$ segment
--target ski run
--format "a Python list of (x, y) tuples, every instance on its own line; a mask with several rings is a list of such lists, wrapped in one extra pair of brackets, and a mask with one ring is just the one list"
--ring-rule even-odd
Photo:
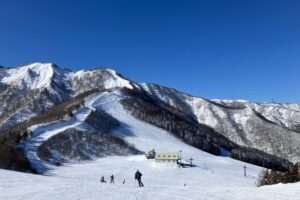
[[(121, 97), (117, 92), (96, 94), (86, 97), (85, 106), (79, 110), (70, 120), (51, 123), (31, 127), (33, 131), (33, 136), (24, 146), (27, 156), (34, 167), (45, 175), (35, 175), (4, 170), (0, 170), (0, 199), (19, 199), (38, 200), (42, 199), (55, 200), (59, 199), (68, 200), (92, 200), (96, 199), (107, 200), (176, 200), (213, 200), (217, 199), (224, 200), (263, 200), (296, 200), (300, 199), (300, 184), (280, 184), (262, 187), (256, 187), (257, 178), (262, 168), (226, 157), (216, 156), (207, 153), (190, 146), (175, 137), (171, 133), (136, 119), (123, 109), (119, 102)], [(68, 164), (56, 167), (41, 161), (36, 154), (36, 150), (41, 143), (56, 134), (71, 127), (80, 126), (92, 110), (97, 108), (101, 108), (121, 122), (121, 127), (113, 132), (114, 134), (122, 137), (140, 151), (148, 151), (154, 148), (158, 151), (182, 151), (183, 160), (193, 158), (194, 167), (180, 168), (170, 164), (160, 164), (151, 159), (146, 159), (144, 155), (137, 155), (124, 157), (118, 156), (112, 156), (84, 162)], [(135, 170), (140, 170), (145, 187), (139, 188), (134, 178)], [(112, 173), (115, 177), (115, 184), (109, 184), (109, 177)], [(100, 183), (100, 179), (103, 175), (108, 183)], [(244, 176), (243, 166), (247, 166), (247, 177)]]

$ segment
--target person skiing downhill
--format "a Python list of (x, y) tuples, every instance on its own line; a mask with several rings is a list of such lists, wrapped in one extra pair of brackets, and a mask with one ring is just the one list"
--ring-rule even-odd
[(138, 169), (135, 174), (135, 179), (138, 181), (139, 187), (144, 187), (144, 186), (141, 180), (142, 175), (139, 171)]

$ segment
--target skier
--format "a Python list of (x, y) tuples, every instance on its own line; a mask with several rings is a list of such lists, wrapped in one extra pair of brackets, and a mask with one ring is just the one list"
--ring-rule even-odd
[(114, 175), (111, 175), (110, 178), (110, 183), (114, 183)]
[(142, 175), (139, 171), (138, 169), (135, 174), (135, 178), (138, 182), (139, 183), (139, 187), (144, 187), (144, 186), (141, 180)]
[(100, 182), (105, 183), (106, 182), (104, 178), (104, 176), (102, 176)]

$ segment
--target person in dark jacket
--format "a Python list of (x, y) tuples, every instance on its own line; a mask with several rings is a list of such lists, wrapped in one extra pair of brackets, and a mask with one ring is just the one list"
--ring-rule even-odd
[(110, 183), (114, 183), (114, 175), (111, 175), (110, 178)]
[(100, 182), (105, 183), (106, 182), (104, 178), (104, 176), (102, 176)]
[(139, 187), (144, 187), (144, 186), (141, 180), (142, 175), (139, 171), (138, 169), (135, 174), (135, 179), (138, 181)]

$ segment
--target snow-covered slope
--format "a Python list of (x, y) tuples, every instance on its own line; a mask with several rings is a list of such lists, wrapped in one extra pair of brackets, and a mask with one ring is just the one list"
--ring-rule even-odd
[(295, 162), (300, 161), (300, 131), (299, 127), (300, 121), (300, 112), (298, 104), (289, 104), (263, 103), (265, 104), (254, 103), (242, 100), (232, 101), (234, 100), (209, 100), (202, 98), (194, 97), (177, 91), (173, 89), (168, 88), (153, 84), (141, 84), (141, 90), (146, 92), (152, 98), (158, 101), (161, 101), (189, 115), (202, 124), (208, 125), (231, 140), (241, 145), (262, 150), (269, 153), (283, 157)]
[(42, 173), (52, 168), (52, 166), (46, 162), (40, 159), (37, 153), (37, 151), (40, 145), (52, 137), (68, 129), (75, 127), (80, 126), (90, 113), (93, 109), (88, 109), (85, 107), (76, 112), (75, 116), (71, 118), (72, 119), (66, 121), (64, 120), (48, 124), (46, 124), (34, 126), (30, 128), (33, 133), (33, 134), (29, 140), (25, 143), (23, 147), (26, 153), (26, 156), (30, 161), (32, 165), (37, 171), (37, 172)]
[[(296, 200), (300, 194), (300, 184), (279, 185), (257, 188), (255, 184), (258, 175), (262, 168), (244, 163), (227, 157), (214, 156), (190, 146), (176, 138), (170, 133), (166, 131), (132, 117), (121, 105), (122, 94), (117, 90), (115, 91), (95, 94), (86, 99), (86, 106), (92, 109), (102, 109), (121, 122), (121, 126), (114, 130), (114, 134), (122, 137), (138, 149), (144, 151), (154, 148), (158, 151), (182, 151), (183, 160), (193, 158), (194, 167), (180, 168), (170, 164), (158, 164), (153, 160), (148, 160), (142, 155), (123, 157), (116, 156), (103, 158), (79, 164), (68, 164), (58, 167), (53, 166), (46, 176), (40, 176), (0, 170), (0, 186), (2, 190), (0, 198), (9, 199), (28, 199), (32, 200), (39, 199), (100, 199), (142, 199), (146, 200), (163, 199), (167, 200), (180, 199), (221, 199), (225, 200), (240, 199), (250, 200), (263, 199), (279, 199)], [(134, 179), (134, 173), (138, 168), (143, 175), (144, 188), (138, 188)], [(112, 173), (115, 177), (115, 184), (98, 182), (101, 176), (105, 176), (107, 181)], [(40, 136), (44, 139), (43, 135), (47, 136), (57, 129), (44, 129)], [(243, 168), (245, 164), (247, 168), (247, 177), (243, 176)], [(35, 158), (33, 165), (39, 164)], [(84, 117), (78, 121), (84, 121)], [(15, 188), (20, 188), (16, 192)]]
[(23, 87), (25, 89), (39, 89), (45, 87), (46, 87), (50, 84), (52, 77), (54, 73), (53, 66), (52, 64), (47, 64), (35, 63), (23, 67), (13, 68), (6, 70), (6, 76), (2, 78), (1, 82), (5, 84), (19, 86), (19, 87)]
[[(39, 176), (3, 170), (0, 170), (0, 199), (31, 200), (47, 199), (52, 200), (65, 199), (63, 200), (85, 199), (94, 200), (98, 199), (105, 200), (175, 200), (196, 200), (200, 199), (213, 200), (283, 200), (299, 200), (300, 184), (282, 184), (257, 188), (253, 186), (253, 179), (250, 177), (244, 178), (240, 173), (240, 167), (235, 174), (236, 179), (227, 181), (224, 176), (219, 176), (228, 171), (216, 172), (215, 170), (218, 165), (210, 170), (206, 168), (198, 168), (174, 169), (161, 166), (154, 166), (152, 160), (145, 160), (140, 157), (119, 157), (103, 158), (91, 163), (64, 166), (58, 169), (53, 171), (51, 176)], [(136, 168), (140, 169), (143, 175), (144, 188), (137, 188), (133, 179)], [(115, 184), (100, 184), (99, 180), (102, 175), (107, 179), (113, 172), (115, 175)], [(214, 184), (205, 185), (207, 181)], [(126, 183), (122, 184), (124, 178)], [(188, 185), (184, 187), (184, 182)]]
[(186, 115), (193, 118), (197, 122), (208, 126), (212, 128), (217, 132), (222, 134), (235, 143), (264, 151), (268, 153), (286, 158), (294, 162), (299, 161), (300, 157), (300, 104), (255, 103), (242, 100), (237, 101), (227, 100), (210, 100), (191, 96), (177, 91), (173, 89), (160, 86), (153, 84), (141, 84), (135, 83), (123, 77), (113, 70), (102, 68), (73, 72), (67, 69), (62, 69), (53, 64), (45, 63), (36, 63), (16, 68), (1, 68), (0, 79), (0, 132), (7, 130), (15, 125), (41, 113), (47, 112), (56, 105), (79, 94), (96, 89), (103, 89), (126, 88), (137, 92), (141, 92), (150, 98), (155, 100), (158, 105), (164, 103), (180, 111)]
[[(131, 112), (123, 107), (122, 101), (128, 94), (122, 92), (124, 88), (144, 96), (146, 100), (153, 99), (157, 106), (164, 106), (182, 112), (182, 116), (193, 119), (199, 123), (207, 125), (239, 144), (265, 150), (270, 153), (281, 155), (294, 161), (299, 159), (298, 111), (300, 112), (298, 104), (260, 104), (243, 101), (233, 101), (211, 100), (192, 97), (176, 90), (155, 85), (134, 83), (124, 78), (111, 69), (105, 69), (85, 70), (77, 72), (61, 69), (53, 65), (36, 63), (31, 65), (15, 69), (1, 69), (0, 80), (0, 100), (3, 105), (0, 109), (0, 126), (14, 125), (40, 113), (49, 111), (56, 105), (79, 94), (95, 89), (110, 89), (101, 92), (93, 93), (83, 97), (84, 103), (71, 112), (69, 117), (42, 124), (35, 124), (28, 129), (30, 137), (23, 140), (22, 147), (33, 168), (47, 176), (36, 175), (0, 170), (0, 199), (143, 199), (209, 199), (256, 199), (299, 199), (300, 184), (279, 185), (258, 188), (254, 185), (262, 168), (227, 157), (211, 155), (187, 144), (172, 133), (134, 117)], [(182, 151), (183, 160), (193, 159), (194, 167), (180, 168), (173, 165), (158, 164), (153, 160), (146, 160), (144, 155), (93, 157), (93, 160), (69, 163), (65, 163), (61, 166), (54, 166), (40, 157), (39, 148), (49, 141), (60, 142), (51, 140), (55, 137), (63, 134), (62, 139), (70, 133), (64, 131), (72, 129), (84, 131), (88, 134), (107, 125), (107, 116), (117, 121), (119, 125), (110, 127), (109, 131), (102, 133), (101, 138), (110, 134), (121, 138), (141, 152), (150, 150), (154, 148), (158, 151)], [(133, 176), (138, 168), (143, 174), (144, 188), (137, 188)], [(87, 138), (85, 137), (71, 138), (71, 147), (79, 148), (84, 146), (75, 146), (78, 139), (82, 140), (85, 148), (89, 148)], [(98, 181), (102, 175), (108, 180), (111, 174), (115, 174), (115, 184), (102, 184)], [(89, 116), (98, 112), (106, 113), (103, 118), (93, 117), (104, 122), (98, 123)], [(62, 157), (61, 152), (56, 149), (48, 152), (53, 157)], [(247, 176), (244, 177), (243, 166), (247, 166)], [(124, 146), (118, 146), (119, 150), (126, 151)], [(112, 142), (104, 145), (112, 146)], [(68, 144), (58, 146), (63, 147)]]
[[(299, 200), (300, 191), (300, 184), (282, 184), (257, 188), (253, 185), (254, 179), (252, 178), (257, 172), (249, 166), (250, 171), (248, 177), (243, 177), (240, 164), (231, 169), (232, 165), (208, 162), (204, 160), (197, 163), (200, 167), (182, 169), (155, 165), (152, 160), (146, 160), (140, 156), (133, 156), (131, 157), (113, 157), (105, 158), (92, 162), (80, 164), (63, 166), (51, 172), (50, 176), (40, 176), (9, 171), (4, 170), (0, 170), (0, 187), (1, 191), (0, 195), (0, 199), (31, 200), (47, 199), (52, 200), (62, 199), (67, 200), (82, 199), (97, 200), (95, 199), (110, 200), (122, 200), (126, 199), (131, 200), (183, 200), (199, 199), (214, 200), (283, 200)], [(139, 169), (143, 174), (143, 180), (145, 188), (137, 188), (133, 178), (136, 169)], [(101, 176), (105, 176), (106, 181), (111, 174), (115, 174), (115, 184), (111, 184), (107, 183), (101, 184), (99, 180)], [(126, 181), (124, 185), (122, 183), (125, 178)], [(230, 175), (232, 177), (227, 180)]]
[(119, 87), (124, 87), (132, 89), (131, 82), (122, 77), (113, 70), (109, 69), (99, 68), (91, 70), (82, 70), (77, 72), (73, 72), (67, 69), (62, 69), (55, 65), (50, 63), (34, 63), (32, 64), (15, 68), (1, 68), (0, 79), (0, 131), (7, 129), (40, 113), (47, 111), (52, 107), (62, 102), (79, 94), (95, 89), (107, 89)]
[[(106, 69), (102, 70), (83, 70), (76, 72), (72, 74), (72, 78), (78, 80), (82, 80), (87, 78), (91, 78), (93, 82), (94, 77), (97, 76), (98, 71), (102, 72), (100, 71), (107, 72), (104, 74), (101, 75), (106, 75), (107, 77), (103, 85), (104, 88), (106, 89), (120, 87), (126, 87), (130, 89), (132, 89), (133, 88), (129, 81), (119, 76), (116, 72), (116, 71), (109, 69)], [(99, 74), (98, 75), (99, 77)]]
[[(133, 89), (129, 81), (119, 76), (114, 70), (101, 68), (96, 69), (92, 70), (82, 70), (77, 72), (73, 72), (67, 69), (61, 69), (55, 65), (50, 63), (34, 63), (29, 65), (13, 68), (4, 69), (4, 76), (0, 78), (0, 83), (11, 86), (19, 87), (25, 90), (33, 90), (45, 88), (52, 89), (50, 84), (54, 81), (58, 84), (64, 84), (66, 85), (71, 83), (73, 89), (77, 89), (76, 86), (77, 86), (76, 81), (80, 81), (84, 84), (84, 79), (92, 79), (93, 84), (96, 85), (95, 78), (103, 78), (103, 87), (106, 89), (118, 87), (127, 87)], [(106, 77), (96, 77), (101, 75)], [(88, 87), (87, 83), (85, 86), (83, 87)], [(89, 85), (88, 80), (85, 80)]]

